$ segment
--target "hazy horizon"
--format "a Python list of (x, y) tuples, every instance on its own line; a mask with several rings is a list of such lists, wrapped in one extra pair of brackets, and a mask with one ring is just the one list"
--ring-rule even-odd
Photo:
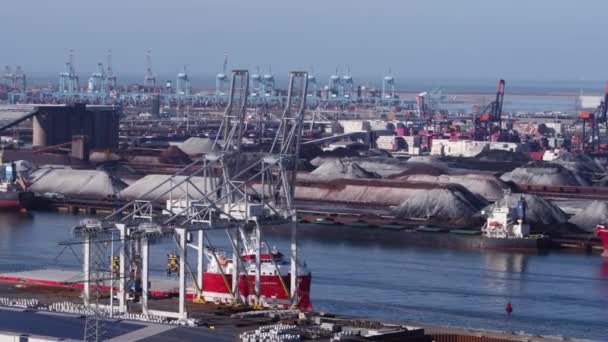
[(105, 62), (107, 49), (112, 49), (114, 69), (118, 75), (144, 75), (146, 50), (152, 50), (152, 67), (159, 80), (172, 79), (186, 64), (195, 84), (198, 77), (213, 75), (221, 70), (225, 51), (229, 54), (229, 68), (247, 68), (253, 73), (258, 66), (265, 73), (271, 67), (277, 78), (294, 69), (314, 70), (323, 82), (337, 67), (342, 75), (349, 69), (356, 79), (378, 82), (390, 69), (398, 82), (417, 80), (453, 81), (480, 80), (490, 82), (488, 88), (493, 89), (495, 79), (502, 78), (512, 81), (560, 81), (587, 84), (600, 92), (608, 75), (597, 70), (604, 70), (604, 35), (599, 23), (608, 9), (608, 2), (593, 0), (578, 2), (555, 0), (492, 2), (480, 0), (409, 2), (394, 0), (371, 2), (359, 0), (308, 1), (299, 3), (271, 0), (262, 3), (233, 0), (213, 1), (183, 0), (179, 2), (144, 0), (89, 2), (74, 0), (45, 1), (24, 0), (4, 3), (0, 12), (0, 30), (8, 33), (0, 37), (3, 48), (0, 65), (21, 65), (28, 75), (57, 74), (62, 71), (70, 48), (75, 50), (75, 68), (84, 81), (100, 62)]

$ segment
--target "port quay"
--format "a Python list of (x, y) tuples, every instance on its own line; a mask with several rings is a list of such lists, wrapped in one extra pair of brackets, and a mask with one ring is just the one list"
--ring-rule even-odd
[[(599, 55), (591, 53), (585, 65), (573, 65), (571, 51), (551, 45), (592, 46), (593, 25), (544, 25), (554, 16), (521, 0), (513, 0), (520, 13), (494, 4), (482, 9), (465, 1), (453, 8), (424, 3), (401, 4), (338, 0), (328, 3), (247, 4), (240, 0), (217, 3), (168, 3), (138, 0), (124, 4), (111, 0), (104, 4), (4, 4), (0, 27), (7, 34), (0, 62), (0, 126), (0, 341), (342, 341), (507, 342), (608, 341), (608, 82), (601, 80)], [(563, 15), (579, 11), (567, 3), (550, 9)], [(398, 43), (394, 32), (412, 32), (408, 45)], [(520, 15), (525, 9), (540, 21), (530, 24)], [(539, 44), (521, 30), (541, 36), (547, 44)], [(529, 52), (544, 56), (541, 64)]]

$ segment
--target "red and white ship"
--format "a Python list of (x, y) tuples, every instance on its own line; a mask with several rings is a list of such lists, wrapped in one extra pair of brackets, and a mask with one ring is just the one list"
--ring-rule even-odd
[[(245, 245), (241, 253), (243, 265), (239, 273), (238, 290), (238, 295), (241, 301), (252, 305), (257, 304), (263, 307), (288, 309), (292, 307), (292, 302), (289, 295), (291, 274), (290, 273), (290, 260), (275, 249), (260, 252), (260, 299), (258, 304), (255, 292), (256, 258), (255, 248), (257, 239), (252, 235), (244, 237)], [(206, 248), (205, 253), (208, 259), (207, 268), (203, 274), (202, 291), (204, 300), (219, 303), (231, 303), (234, 299), (232, 293), (232, 276), (235, 265), (234, 261), (226, 257), (224, 252), (216, 251), (214, 253)], [(304, 311), (313, 311), (310, 299), (311, 273), (305, 264), (297, 264), (297, 284), (296, 289), (297, 307)], [(247, 273), (243, 273), (243, 268)]]
[(596, 226), (595, 231), (596, 235), (600, 238), (603, 244), (604, 251), (602, 255), (604, 257), (608, 258), (608, 224), (600, 224)]

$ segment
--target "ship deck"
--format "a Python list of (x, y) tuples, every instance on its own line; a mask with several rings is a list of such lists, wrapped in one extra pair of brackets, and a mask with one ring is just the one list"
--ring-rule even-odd
[[(52, 287), (57, 287), (77, 289), (83, 289), (84, 279), (83, 273), (75, 270), (55, 269), (38, 269), (34, 270), (30, 270), (10, 272), (0, 272), (0, 281), (14, 283)], [(178, 293), (178, 280), (176, 277), (170, 278), (155, 277), (151, 275), (150, 280), (151, 285), (149, 293), (151, 297), (169, 297)], [(103, 280), (101, 289), (109, 291), (110, 287), (110, 280)], [(193, 286), (187, 286), (187, 293), (189, 298), (193, 297), (195, 290)], [(118, 290), (118, 280), (114, 280), (114, 289)], [(187, 284), (190, 283), (187, 277)]]

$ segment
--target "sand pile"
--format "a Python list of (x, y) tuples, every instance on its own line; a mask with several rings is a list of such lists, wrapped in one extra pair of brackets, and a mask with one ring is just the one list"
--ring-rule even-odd
[(474, 158), (481, 161), (496, 162), (515, 162), (526, 163), (532, 161), (532, 158), (528, 154), (521, 152), (516, 152), (501, 150), (491, 149), (493, 150), (485, 150), (481, 152), (476, 156)]
[(446, 187), (437, 184), (421, 183), (414, 183), (402, 181), (397, 182), (368, 179), (336, 179), (332, 180), (304, 179), (298, 178), (299, 183), (296, 189), (296, 199), (307, 201), (331, 201), (345, 203), (367, 204), (385, 206), (397, 206), (412, 197), (417, 196), (425, 192), (438, 187)]
[(511, 181), (515, 183), (522, 184), (547, 185), (578, 186), (589, 186), (590, 184), (582, 175), (571, 171), (559, 164), (536, 161), (533, 161), (502, 175), (501, 179), (506, 182)]
[[(526, 194), (514, 194), (509, 194), (508, 198), (509, 206), (515, 206), (518, 200), (523, 196), (526, 202), (527, 206), (526, 214), (528, 223), (532, 226), (545, 225), (543, 226), (552, 225), (558, 225), (568, 223), (568, 216), (559, 207), (539, 196)], [(492, 204), (485, 209), (489, 210), (496, 204)]]
[(121, 159), (121, 157), (117, 154), (113, 152), (106, 152), (94, 151), (92, 152), (91, 152), (89, 157), (89, 161), (93, 163), (100, 163), (112, 161), (117, 161)]
[(481, 209), (488, 205), (488, 202), (473, 194), (462, 187), (450, 186), (452, 187), (438, 188), (422, 192), (415, 196), (411, 197), (398, 206), (391, 209), (391, 213), (397, 217), (410, 218), (439, 219), (445, 222), (448, 221), (454, 223), (464, 223), (469, 222), (479, 213)]
[(503, 197), (505, 190), (509, 189), (508, 185), (498, 178), (491, 175), (472, 174), (456, 175), (435, 175), (421, 173), (423, 174), (415, 174), (399, 177), (399, 179), (416, 182), (425, 182), (443, 184), (458, 184), (463, 186), (472, 192), (481, 196), (490, 201), (495, 201)]
[(354, 162), (346, 162), (338, 159), (326, 162), (314, 170), (314, 171), (310, 174), (323, 179), (355, 178), (382, 178), (377, 173), (369, 172)]
[(600, 201), (594, 201), (588, 206), (570, 219), (569, 222), (586, 231), (593, 231), (596, 225), (602, 223), (608, 222), (608, 202)]
[[(127, 187), (118, 194), (121, 199), (130, 200), (138, 199), (147, 200), (153, 200), (160, 196), (159, 200), (177, 199), (184, 198), (187, 192), (192, 199), (202, 199), (205, 197), (197, 190), (214, 189), (212, 178), (198, 177), (191, 177), (189, 181), (181, 184), (180, 186), (168, 192), (172, 187), (184, 180), (187, 176), (153, 175), (147, 175)], [(214, 194), (207, 194), (210, 198), (214, 198)], [(163, 184), (167, 180), (172, 178), (172, 180)]]
[(189, 156), (198, 155), (214, 151), (213, 144), (213, 139), (196, 137), (191, 137), (182, 143), (178, 145), (179, 149)]
[(115, 195), (126, 187), (126, 184), (117, 178), (104, 171), (96, 170), (75, 170), (67, 168), (41, 168), (30, 174), (30, 191), (41, 193), (59, 193), (67, 196), (89, 198), (100, 199)]

